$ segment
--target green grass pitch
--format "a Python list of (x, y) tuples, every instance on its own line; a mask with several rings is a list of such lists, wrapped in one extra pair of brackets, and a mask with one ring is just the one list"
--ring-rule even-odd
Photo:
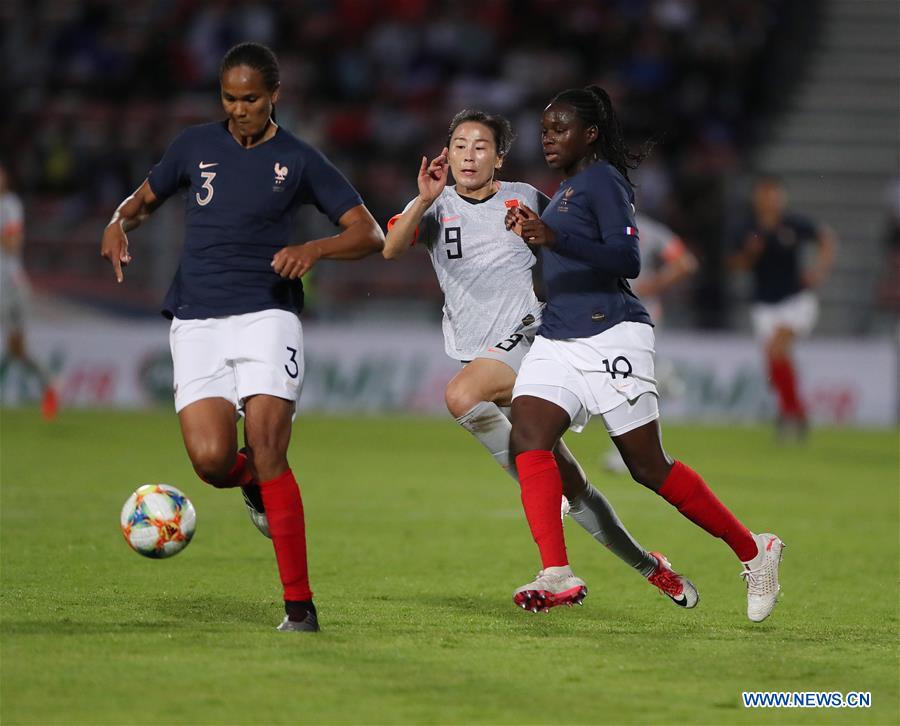
[[(750, 624), (738, 566), (729, 549), (686, 521), (666, 503), (623, 476), (602, 473), (598, 458), (607, 445), (601, 425), (567, 438), (595, 484), (606, 493), (633, 534), (648, 548), (661, 550), (699, 587), (702, 602), (694, 611), (681, 611), (569, 521), (566, 526), (572, 564), (591, 590), (584, 607), (534, 615), (513, 607), (511, 592), (533, 576), (540, 565), (512, 482), (499, 471), (485, 452), (449, 419), (300, 416), (290, 456), (305, 496), (312, 578), (323, 631), (317, 635), (276, 633), (281, 612), (272, 545), (251, 527), (238, 492), (212, 490), (192, 475), (173, 413), (65, 412), (50, 425), (31, 410), (4, 410), (0, 419), (2, 614), (0, 720), (3, 724), (202, 724), (875, 723), (898, 723), (898, 441), (896, 432), (815, 430), (807, 446), (775, 446), (769, 428), (670, 426), (664, 431), (668, 451), (694, 466), (751, 529), (776, 531), (788, 544), (782, 571), (783, 598), (770, 620)], [(119, 508), (134, 487), (147, 482), (169, 482), (189, 494), (199, 514), (195, 541), (178, 557), (160, 562), (141, 558), (127, 547), (118, 530)], [(872, 692), (871, 709), (743, 709), (742, 690)]]

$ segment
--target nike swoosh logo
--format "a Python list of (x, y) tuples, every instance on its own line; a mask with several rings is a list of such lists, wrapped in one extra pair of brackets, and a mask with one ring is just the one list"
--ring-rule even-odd
[(460, 219), (461, 215), (456, 215), (454, 216), (453, 216), (442, 218), (442, 223), (447, 223)]
[(212, 163), (203, 163), (202, 160), (199, 164), (199, 168), (202, 169), (213, 167), (218, 165), (218, 162)]

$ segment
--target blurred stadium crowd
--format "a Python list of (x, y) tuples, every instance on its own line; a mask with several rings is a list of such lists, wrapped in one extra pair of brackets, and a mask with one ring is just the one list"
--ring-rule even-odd
[[(518, 134), (502, 177), (528, 181), (550, 193), (559, 181), (547, 172), (540, 155), (537, 125), (541, 109), (559, 89), (596, 82), (610, 90), (633, 142), (657, 138), (656, 150), (635, 176), (641, 208), (679, 231), (701, 260), (702, 270), (670, 317), (674, 322), (714, 327), (728, 323), (721, 260), (727, 234), (728, 180), (741, 170), (766, 121), (788, 92), (813, 35), (816, 0), (461, 0), (310, 0), (303, 2), (257, 2), (249, 0), (7, 1), (0, 3), (0, 37), (6, 72), (0, 83), (14, 110), (0, 119), (0, 151), (26, 204), (28, 231), (27, 263), (37, 287), (134, 312), (154, 312), (174, 267), (180, 238), (180, 205), (169, 203), (162, 220), (135, 234), (136, 252), (126, 291), (117, 287), (97, 251), (102, 227), (119, 201), (139, 184), (181, 126), (219, 118), (217, 74), (220, 57), (235, 41), (254, 40), (269, 44), (279, 56), (283, 80), (278, 122), (324, 150), (360, 190), (368, 206), (383, 224), (414, 195), (418, 159), (441, 149), (449, 118), (463, 106), (507, 114)], [(437, 306), (441, 298), (423, 255), (409, 255), (393, 265), (375, 259), (352, 265), (323, 265), (313, 283), (314, 312), (330, 318), (352, 308), (355, 300), (396, 300), (406, 309), (415, 297)], [(322, 232), (311, 216), (304, 218), (296, 242)]]

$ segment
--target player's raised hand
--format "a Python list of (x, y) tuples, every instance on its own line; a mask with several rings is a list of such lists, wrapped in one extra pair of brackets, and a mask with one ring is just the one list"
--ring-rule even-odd
[(113, 267), (117, 282), (123, 282), (124, 276), (122, 268), (128, 265), (132, 259), (129, 253), (127, 236), (118, 221), (113, 221), (105, 228), (101, 243), (101, 256), (109, 260)]
[(310, 243), (286, 246), (277, 252), (273, 257), (271, 264), (274, 271), (283, 278), (294, 280), (301, 277), (312, 268), (322, 255), (322, 251), (318, 244), (311, 242)]
[(448, 156), (449, 150), (445, 146), (441, 153), (429, 162), (423, 155), (417, 180), (418, 184), (419, 195), (422, 200), (430, 204), (438, 197), (445, 187), (448, 179), (448, 171), (449, 165)]

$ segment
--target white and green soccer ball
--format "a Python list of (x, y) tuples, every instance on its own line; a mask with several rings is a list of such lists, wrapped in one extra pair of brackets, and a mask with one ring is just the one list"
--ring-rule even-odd
[(193, 537), (196, 524), (196, 512), (190, 500), (177, 488), (164, 484), (147, 484), (140, 487), (128, 498), (121, 511), (120, 522), (123, 535), (132, 549), (144, 556), (152, 558), (165, 558), (175, 555), (186, 547)]

